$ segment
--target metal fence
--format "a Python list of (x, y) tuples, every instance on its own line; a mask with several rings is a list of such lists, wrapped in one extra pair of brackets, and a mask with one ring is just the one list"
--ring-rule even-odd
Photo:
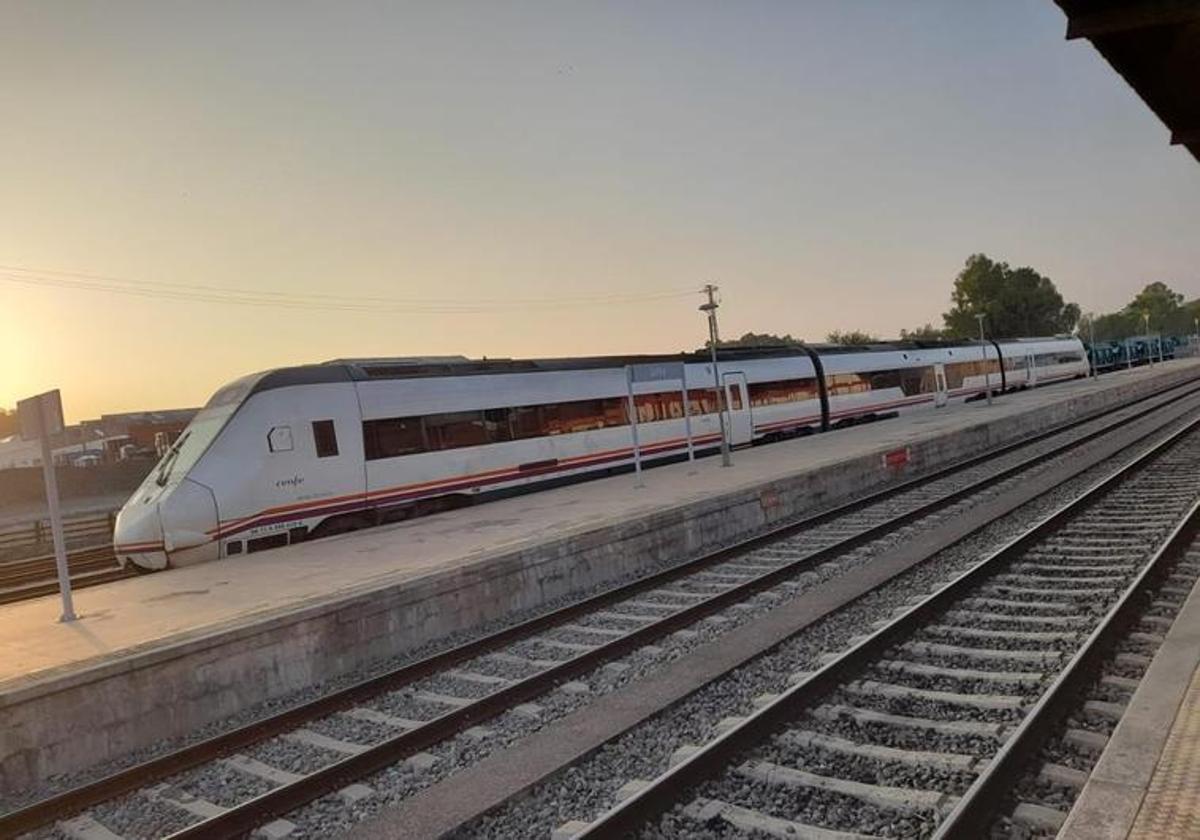
[[(9, 558), (32, 557), (53, 552), (53, 543), (49, 519), (40, 519), (35, 521), (12, 525), (0, 525), (0, 557)], [(63, 527), (65, 541), (68, 547), (75, 548), (111, 543), (117, 511), (104, 512), (64, 518)]]

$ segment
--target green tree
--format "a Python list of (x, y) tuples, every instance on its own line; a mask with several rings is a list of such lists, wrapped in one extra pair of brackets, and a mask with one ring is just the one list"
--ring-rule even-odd
[(782, 336), (768, 333), (759, 334), (751, 332), (747, 332), (737, 339), (724, 339), (719, 342), (719, 347), (762, 347), (793, 346), (801, 344), (801, 340), (793, 338), (789, 333)]
[(1173, 317), (1181, 308), (1184, 299), (1183, 295), (1175, 292), (1162, 282), (1153, 282), (1144, 287), (1125, 308), (1126, 311), (1140, 315), (1144, 313), (1149, 314), (1152, 322), (1161, 323)]
[(929, 323), (912, 330), (901, 329), (900, 334), (901, 340), (929, 341), (940, 340), (947, 337), (946, 331), (934, 327)]
[(1051, 280), (1029, 267), (1012, 268), (1006, 263), (993, 261), (983, 254), (975, 254), (967, 259), (954, 284), (951, 310), (943, 315), (947, 335), (959, 337), (975, 337), (979, 331), (977, 315), (984, 314), (986, 331), (990, 336), (1002, 338), (1048, 335), (1070, 332), (1077, 322), (1080, 311), (1077, 304), (1065, 302)]
[(849, 330), (845, 331), (833, 331), (827, 334), (827, 341), (834, 344), (849, 345), (865, 345), (879, 343), (881, 339), (879, 337), (863, 331), (855, 330)]
[[(1119, 341), (1131, 336), (1144, 334), (1146, 325), (1145, 315), (1150, 314), (1150, 332), (1179, 336), (1188, 335), (1195, 331), (1195, 320), (1200, 317), (1200, 299), (1184, 303), (1184, 297), (1162, 282), (1157, 281), (1146, 285), (1121, 311), (1096, 316), (1093, 331), (1097, 342)], [(1081, 336), (1087, 338), (1086, 327), (1081, 325)]]

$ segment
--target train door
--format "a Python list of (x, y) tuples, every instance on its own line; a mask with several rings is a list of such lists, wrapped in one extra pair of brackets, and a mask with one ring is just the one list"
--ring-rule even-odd
[(752, 440), (753, 427), (749, 399), (747, 382), (744, 372), (728, 372), (723, 374), (727, 411), (727, 426), (730, 444), (735, 445), (748, 443)]
[(1031, 386), (1036, 384), (1037, 380), (1037, 371), (1035, 363), (1035, 356), (1032, 354), (1026, 354), (1026, 383)]
[(946, 405), (948, 401), (948, 391), (944, 365), (940, 363), (934, 365), (935, 383), (935, 407), (942, 407)]

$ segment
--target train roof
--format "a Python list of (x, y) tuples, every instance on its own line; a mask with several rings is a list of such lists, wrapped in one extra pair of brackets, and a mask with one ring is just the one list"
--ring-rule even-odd
[[(341, 382), (497, 374), (506, 373), (604, 369), (640, 364), (658, 364), (671, 362), (704, 363), (710, 359), (708, 349), (677, 353), (529, 359), (495, 358), (470, 359), (464, 356), (430, 356), (379, 358), (344, 358), (316, 364), (276, 369), (261, 374), (249, 393), (291, 386)], [(978, 339), (963, 340), (900, 340), (861, 345), (842, 345), (822, 343), (760, 346), (723, 346), (718, 349), (719, 361), (807, 356), (811, 353), (823, 356), (851, 353), (902, 351), (918, 349), (947, 348), (977, 345)], [(1030, 342), (1060, 339), (1065, 337), (1004, 339), (1005, 343), (1015, 341)]]

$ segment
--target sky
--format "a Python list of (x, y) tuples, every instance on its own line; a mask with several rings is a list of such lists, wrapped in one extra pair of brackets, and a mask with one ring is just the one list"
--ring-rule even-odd
[(421, 355), (549, 356), (690, 350), (706, 340), (699, 286), (720, 285), (722, 335), (770, 331), (815, 340), (836, 329), (862, 329), (884, 336), (941, 319), (956, 272), (972, 252), (1040, 270), (1085, 311), (1118, 309), (1152, 279), (1200, 297), (1200, 167), (1086, 41), (1065, 41), (1065, 18), (1052, 0), (743, 2), (151, 2), (91, 3), (7, 0), (0, 44), (0, 406), (57, 386), (70, 421), (110, 412), (202, 404), (220, 384), (257, 369), (346, 357)]

